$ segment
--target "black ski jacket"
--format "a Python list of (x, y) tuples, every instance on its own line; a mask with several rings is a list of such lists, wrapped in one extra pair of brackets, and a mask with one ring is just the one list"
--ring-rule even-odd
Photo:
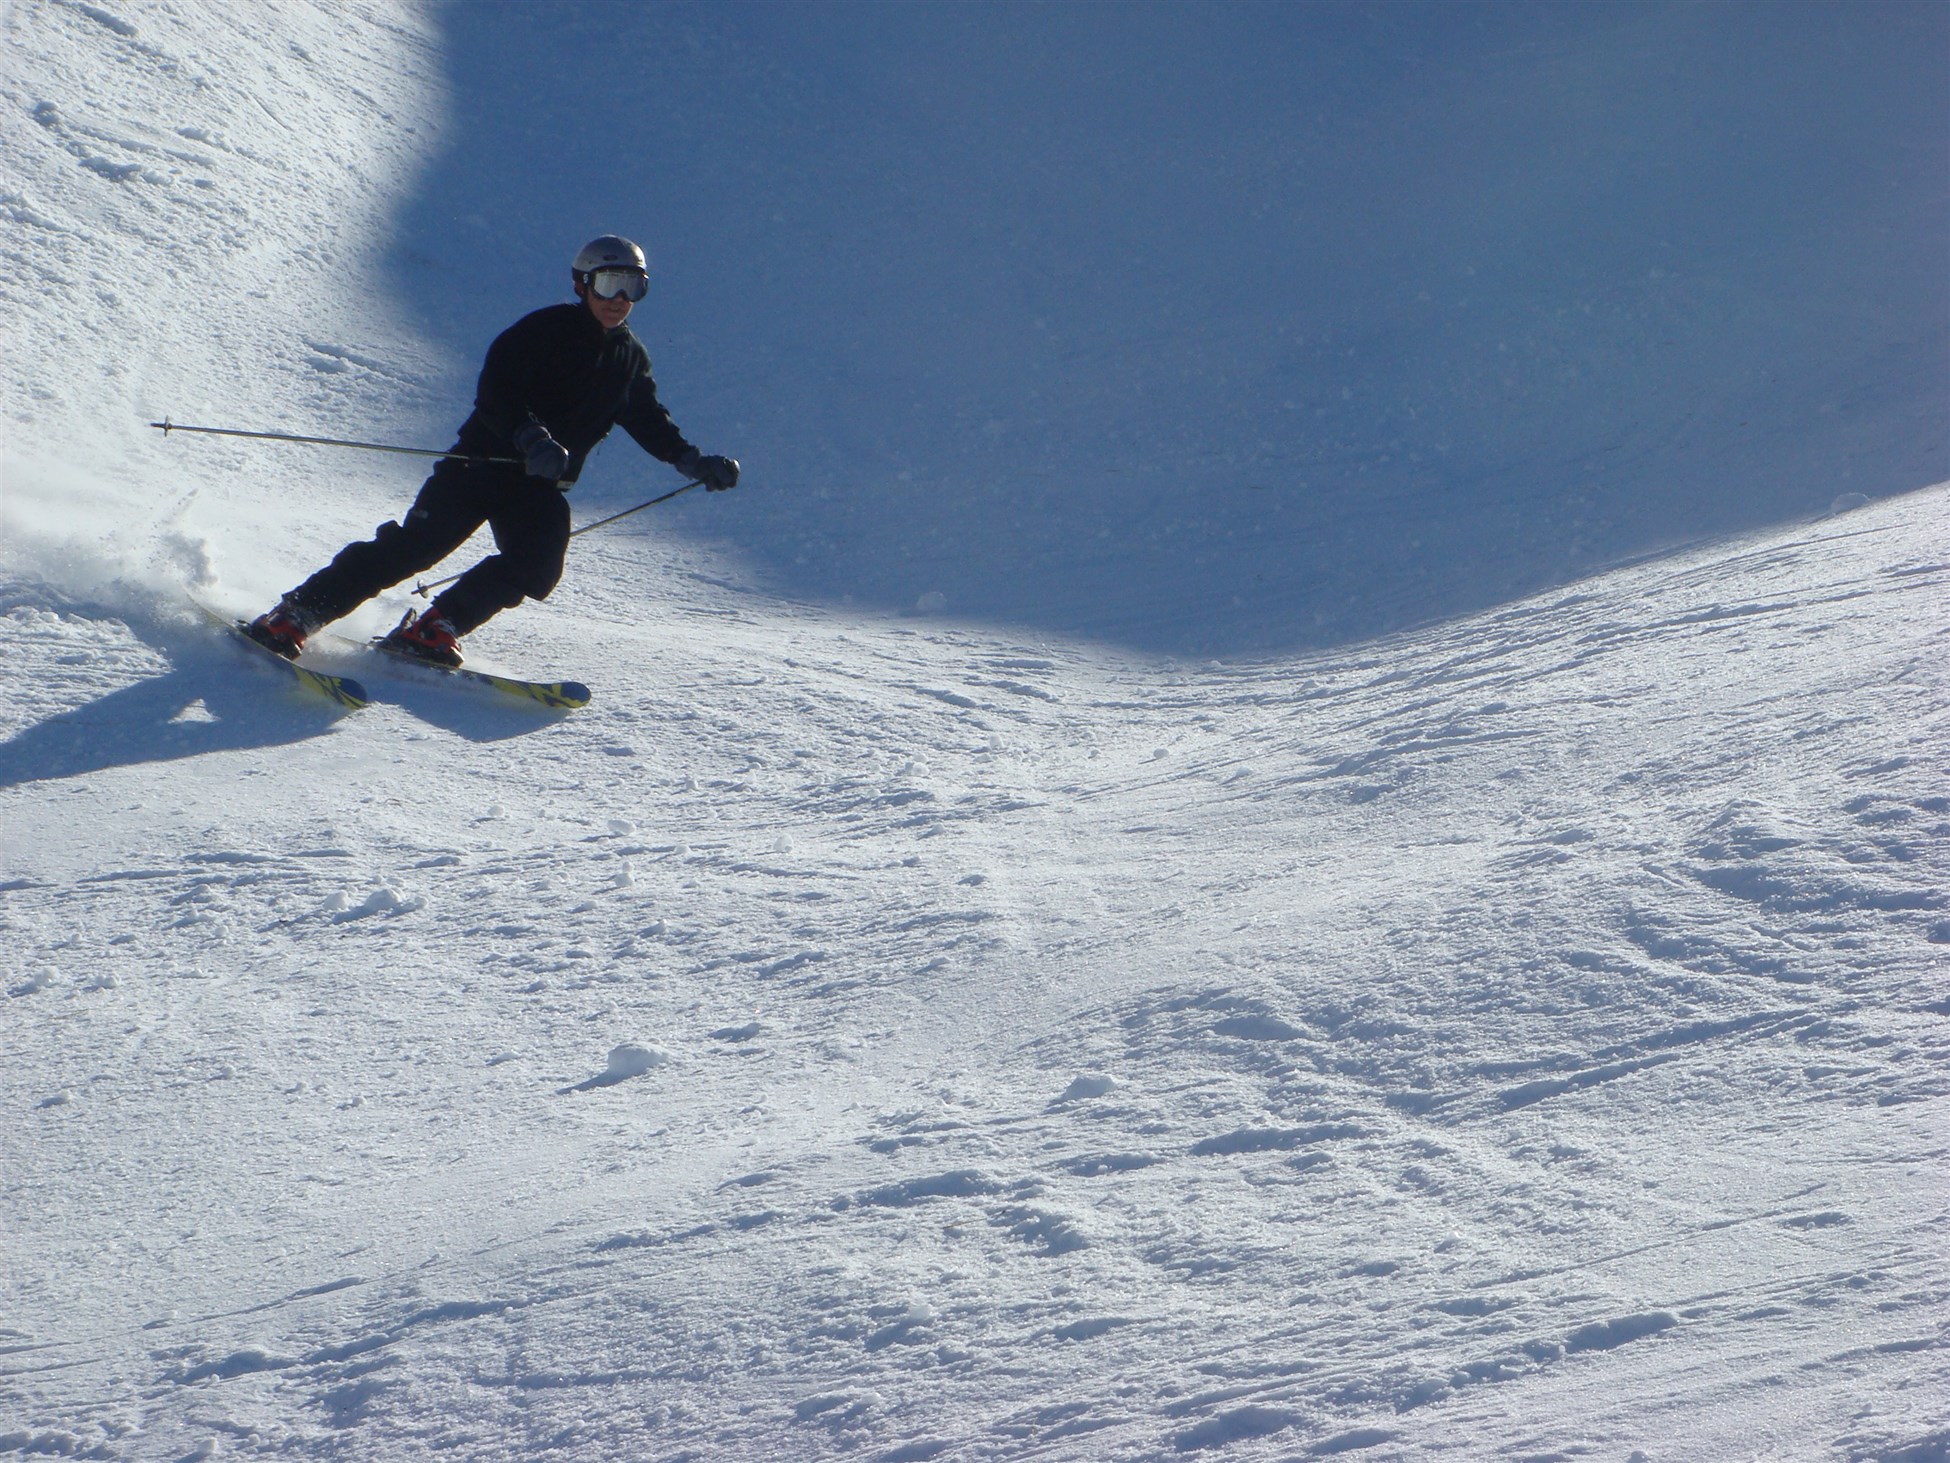
[(561, 483), (576, 481), (588, 453), (619, 424), (651, 455), (673, 465), (693, 450), (658, 400), (646, 350), (625, 324), (607, 331), (584, 305), (563, 303), (531, 312), (506, 330), (490, 345), (478, 384), (474, 411), (460, 429), (454, 451), (471, 456), (521, 456), (513, 443), (514, 433), (531, 422), (539, 422), (571, 455)]

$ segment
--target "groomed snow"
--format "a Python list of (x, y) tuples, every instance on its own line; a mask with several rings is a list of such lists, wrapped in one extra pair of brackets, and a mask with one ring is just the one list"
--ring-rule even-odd
[[(475, 186), (483, 218), (506, 193), (457, 158), (496, 12), (523, 38), (533, 14), (485, 7), (15, 1), (0, 69), (6, 320), (0, 637), (0, 1456), (544, 1459), (1838, 1459), (1917, 1463), (1949, 1456), (1950, 795), (1944, 611), (1950, 556), (1940, 380), (1918, 365), (1944, 323), (1923, 283), (1889, 371), (1799, 354), (1766, 420), (1851, 471), (1780, 490), (1713, 439), (1740, 532), (1673, 501), (1669, 550), (1595, 523), (1608, 568), (1495, 562), (1425, 526), (1458, 522), (1439, 474), (1366, 521), (1321, 508), (1376, 577), (1324, 620), (1291, 584), (1233, 609), (1214, 587), (1274, 561), (1250, 544), (1092, 564), (1041, 538), (984, 607), (964, 602), (1012, 531), (933, 504), (929, 486), (990, 465), (947, 427), (960, 386), (916, 378), (906, 406), (865, 393), (846, 432), (937, 456), (902, 488), (871, 473), (859, 499), (968, 546), (966, 579), (857, 575), (851, 551), (791, 568), (807, 495), (866, 522), (822, 444), (797, 459), (762, 393), (690, 336), (744, 268), (735, 236), (703, 268), (671, 227), (673, 341), (654, 295), (639, 322), (678, 420), (709, 448), (766, 444), (738, 493), (689, 496), (577, 545), (563, 590), (474, 636), (480, 662), (586, 679), (593, 704), (559, 717), (338, 652), (376, 701), (343, 717), (210, 632), (183, 593), (249, 610), (405, 502), (413, 468), (147, 432), (163, 413), (436, 441), (453, 426), (485, 335), (560, 289), (555, 268), (510, 280), (532, 219), (457, 228), (492, 287), (444, 318), (413, 297), (426, 202)], [(779, 72), (791, 12), (670, 9), (650, 75), (763, 52), (775, 70), (728, 82), (897, 152), (901, 141), (824, 51)], [(1485, 7), (1505, 68), (1588, 79), (1611, 45), (1519, 8)], [(851, 263), (794, 276), (780, 353), (838, 342)], [(619, 442), (577, 491), (584, 520), (671, 485)], [(839, 9), (867, 69), (900, 60), (926, 24)], [(1643, 55), (1695, 34), (1700, 10), (1607, 10)], [(1491, 542), (1536, 501), (1478, 480), (1469, 518)], [(1936, 65), (1946, 29), (1921, 8), (1866, 6)], [(1837, 372), (1890, 447), (1819, 417)], [(1128, 383), (1086, 353), (1074, 389), (1086, 402)], [(1382, 43), (1415, 39), (1421, 10), (1381, 7)], [(758, 178), (825, 134), (816, 126), (751, 163)], [(936, 35), (963, 45), (979, 12), (942, 7)], [(1610, 405), (1556, 431), (1559, 448), (1610, 422)], [(573, 236), (627, 222), (591, 198)], [(991, 234), (943, 270), (993, 267)], [(374, 629), (407, 603), (401, 591), (346, 628)], [(756, 238), (755, 276), (791, 251)]]

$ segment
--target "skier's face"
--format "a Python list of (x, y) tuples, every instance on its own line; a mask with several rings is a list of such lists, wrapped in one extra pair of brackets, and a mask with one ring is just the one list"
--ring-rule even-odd
[(632, 301), (621, 295), (610, 298), (602, 298), (585, 285), (579, 285), (578, 290), (593, 315), (605, 329), (614, 329), (625, 321), (632, 309)]

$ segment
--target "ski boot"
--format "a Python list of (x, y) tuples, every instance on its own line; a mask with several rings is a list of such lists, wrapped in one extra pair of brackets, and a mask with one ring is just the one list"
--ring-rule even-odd
[(296, 661), (300, 655), (310, 630), (314, 627), (300, 606), (287, 597), (271, 610), (251, 621), (240, 626), (244, 634), (265, 648), (286, 659)]
[(396, 628), (380, 640), (379, 645), (387, 651), (451, 668), (458, 668), (462, 663), (457, 636), (450, 621), (430, 608), (417, 617), (409, 610)]

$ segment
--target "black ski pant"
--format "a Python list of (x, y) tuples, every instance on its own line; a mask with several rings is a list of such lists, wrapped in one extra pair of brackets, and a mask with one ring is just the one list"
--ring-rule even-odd
[(331, 562), (289, 595), (317, 625), (335, 621), (378, 593), (434, 566), (465, 542), (484, 522), (490, 526), (497, 552), (473, 566), (434, 600), (432, 610), (452, 622), (456, 635), (464, 635), (525, 598), (546, 599), (561, 577), (570, 533), (570, 512), (564, 492), (513, 467), (442, 463), (427, 480), (401, 522), (381, 524), (372, 539), (347, 545)]

